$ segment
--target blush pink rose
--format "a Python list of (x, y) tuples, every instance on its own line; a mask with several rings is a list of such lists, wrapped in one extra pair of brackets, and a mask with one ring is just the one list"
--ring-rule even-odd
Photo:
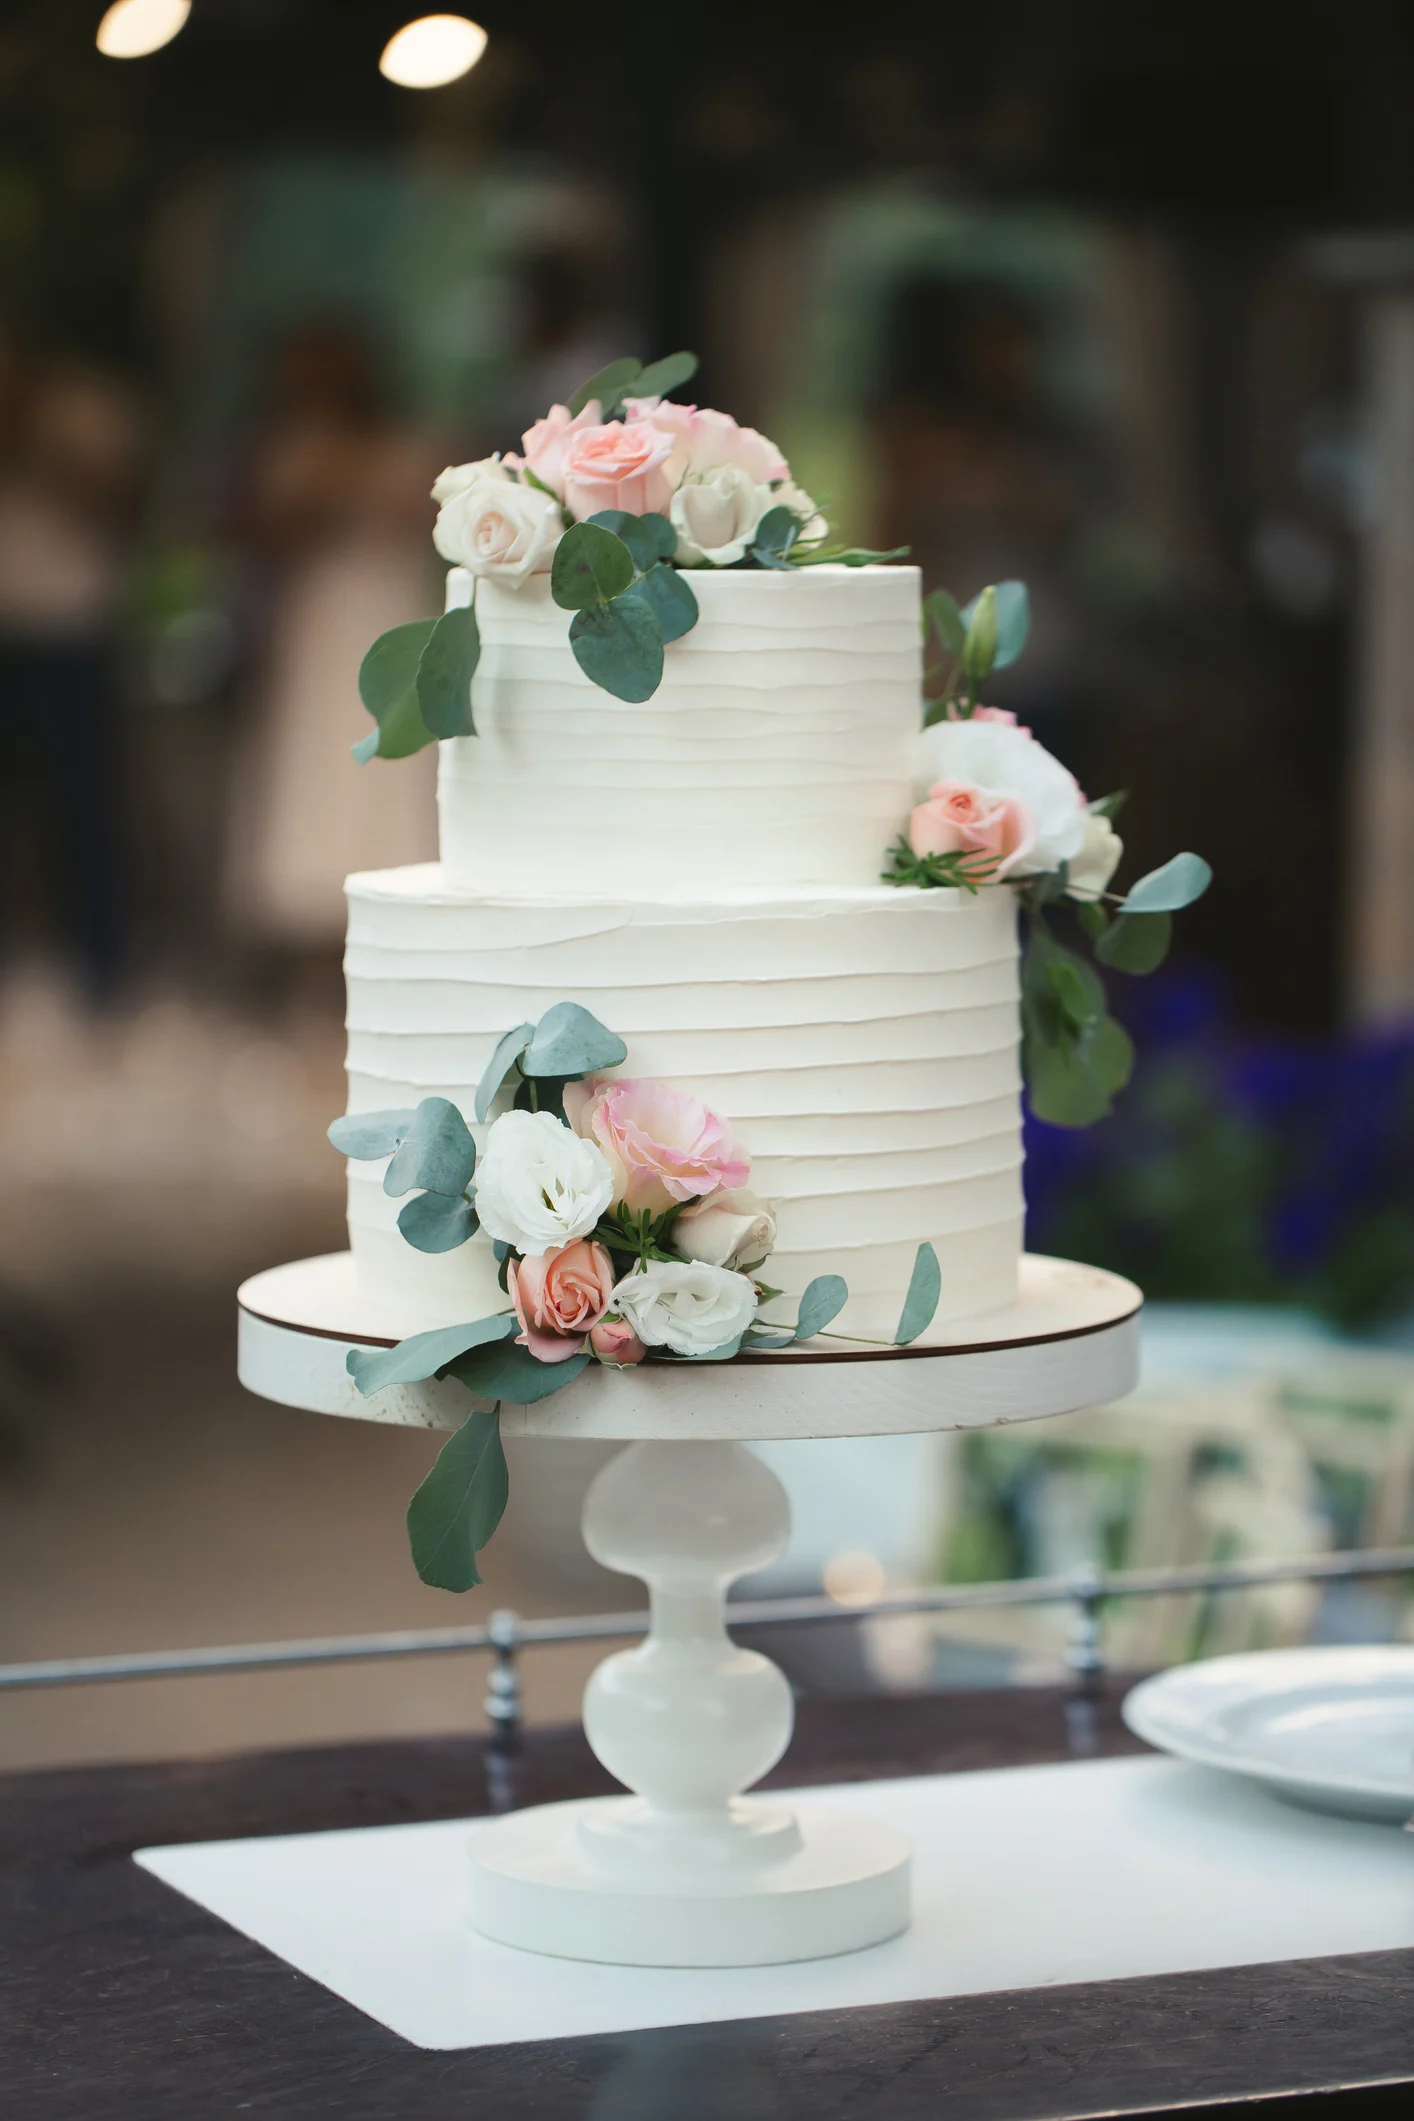
[(673, 434), (677, 446), (669, 470), (674, 489), (689, 474), (700, 474), (726, 465), (740, 468), (758, 486), (789, 478), (789, 466), (777, 446), (755, 429), (740, 426), (731, 416), (714, 410), (650, 398), (626, 400), (628, 424), (649, 423)]
[(508, 455), (502, 460), (514, 469), (527, 469), (559, 498), (564, 498), (564, 459), (575, 437), (598, 426), (600, 419), (600, 401), (592, 398), (578, 415), (572, 417), (565, 406), (556, 404), (522, 436), (523, 456)]
[(523, 1331), (516, 1338), (541, 1362), (558, 1362), (584, 1351), (586, 1337), (603, 1317), (616, 1281), (612, 1261), (603, 1246), (581, 1238), (557, 1250), (533, 1258), (511, 1259), (508, 1266), (508, 1291)]
[(577, 1134), (597, 1142), (609, 1162), (615, 1183), (614, 1202), (658, 1215), (689, 1200), (701, 1198), (721, 1188), (733, 1189), (746, 1185), (750, 1169), (749, 1158), (736, 1146), (726, 1122), (693, 1098), (650, 1080), (616, 1080), (566, 1087), (565, 1110)]
[(647, 1351), (644, 1344), (626, 1319), (604, 1319), (590, 1331), (590, 1347), (600, 1360), (610, 1366), (630, 1366), (642, 1360)]
[(677, 447), (677, 438), (670, 432), (651, 423), (612, 423), (584, 428), (572, 435), (562, 459), (563, 500), (579, 521), (601, 510), (620, 509), (636, 515), (665, 512), (674, 486), (666, 469)]
[(991, 859), (988, 881), (999, 880), (1029, 853), (1035, 839), (1034, 825), (1028, 810), (1015, 798), (989, 799), (976, 788), (961, 782), (940, 781), (932, 786), (927, 800), (915, 807), (909, 820), (908, 839), (913, 852), (921, 856), (963, 851)]

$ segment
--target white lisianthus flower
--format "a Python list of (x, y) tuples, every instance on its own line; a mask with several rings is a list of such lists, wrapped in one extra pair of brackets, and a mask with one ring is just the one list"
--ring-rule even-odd
[(440, 506), (433, 532), (433, 544), (442, 557), (478, 575), (494, 576), (514, 587), (533, 574), (548, 571), (563, 528), (560, 504), (552, 495), (518, 481), (497, 457), (444, 470), (434, 485), (431, 496)]
[(700, 474), (691, 474), (672, 496), (667, 513), (678, 535), (676, 558), (680, 565), (730, 566), (743, 558), (763, 517), (778, 501), (770, 486), (756, 483), (745, 470), (734, 464), (724, 464)]
[(769, 1204), (747, 1189), (718, 1191), (686, 1206), (674, 1220), (669, 1241), (685, 1259), (736, 1270), (758, 1266), (772, 1251), (777, 1235), (776, 1218)]
[(922, 795), (938, 782), (975, 789), (988, 807), (1007, 798), (1021, 804), (1035, 833), (1025, 860), (1024, 873), (1046, 873), (1075, 858), (1082, 850), (1088, 814), (1073, 776), (1028, 732), (1001, 719), (944, 720), (923, 731), (917, 741), (914, 772)]
[(1093, 811), (1087, 811), (1084, 820), (1084, 836), (1080, 851), (1068, 862), (1067, 895), (1073, 899), (1090, 901), (1097, 900), (1107, 887), (1123, 854), (1123, 844), (1108, 818)]
[(476, 1169), (475, 1207), (482, 1230), (530, 1258), (538, 1258), (590, 1233), (612, 1201), (614, 1182), (608, 1162), (597, 1145), (579, 1138), (552, 1113), (514, 1110), (494, 1120)]
[(707, 1355), (738, 1339), (752, 1321), (758, 1304), (755, 1287), (745, 1276), (705, 1262), (651, 1260), (617, 1285), (611, 1299), (612, 1308), (626, 1317), (646, 1346), (665, 1346), (684, 1356)]

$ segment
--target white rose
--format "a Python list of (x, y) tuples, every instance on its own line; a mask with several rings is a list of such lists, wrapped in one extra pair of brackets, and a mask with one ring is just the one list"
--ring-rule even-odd
[(777, 1233), (776, 1219), (769, 1205), (747, 1189), (717, 1191), (683, 1209), (672, 1224), (671, 1242), (683, 1258), (733, 1270), (759, 1265), (773, 1249)]
[(756, 483), (741, 467), (727, 463), (698, 475), (691, 475), (670, 499), (669, 517), (678, 534), (676, 558), (680, 564), (728, 566), (743, 558), (762, 519), (778, 499), (769, 486)]
[(442, 557), (479, 575), (494, 575), (514, 587), (533, 574), (548, 571), (563, 528), (560, 504), (553, 496), (515, 480), (495, 458), (474, 464), (448, 468), (439, 477), (431, 493), (441, 506), (433, 532), (433, 543)]
[(1123, 844), (1108, 818), (1088, 810), (1084, 820), (1084, 837), (1079, 853), (1069, 860), (1067, 895), (1078, 900), (1097, 900), (1109, 884), (1123, 852)]
[(626, 1317), (646, 1346), (666, 1346), (683, 1356), (707, 1355), (739, 1338), (754, 1317), (758, 1300), (754, 1286), (745, 1276), (705, 1262), (651, 1260), (616, 1286), (611, 1301), (613, 1308)]
[(965, 784), (993, 801), (1011, 797), (1024, 807), (1034, 827), (1035, 838), (1025, 865), (1026, 873), (1047, 873), (1079, 854), (1085, 837), (1086, 812), (1074, 777), (1028, 732), (1006, 721), (979, 717), (962, 721), (942, 721), (921, 732), (914, 767), (921, 797), (939, 781)]
[(575, 1135), (552, 1113), (514, 1110), (494, 1120), (476, 1170), (475, 1207), (483, 1231), (536, 1259), (590, 1233), (612, 1201), (614, 1181), (607, 1161), (598, 1146)]

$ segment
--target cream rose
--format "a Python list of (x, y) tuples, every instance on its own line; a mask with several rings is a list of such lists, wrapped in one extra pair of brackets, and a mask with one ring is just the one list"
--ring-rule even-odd
[(771, 1206), (747, 1189), (719, 1191), (689, 1205), (673, 1220), (670, 1243), (686, 1259), (735, 1270), (757, 1267), (769, 1255), (776, 1241), (777, 1225)]
[(676, 555), (679, 565), (729, 566), (743, 558), (764, 515), (777, 503), (770, 486), (756, 483), (740, 466), (724, 465), (700, 474), (691, 474), (672, 496), (667, 513), (678, 535)]
[(1087, 810), (1084, 821), (1084, 838), (1079, 852), (1070, 859), (1068, 867), (1067, 895), (1078, 900), (1097, 900), (1106, 889), (1122, 856), (1123, 844), (1108, 818)]
[(754, 1317), (757, 1305), (756, 1289), (745, 1276), (704, 1262), (650, 1260), (614, 1288), (612, 1306), (631, 1324), (646, 1347), (666, 1346), (683, 1356), (708, 1355), (738, 1339)]
[(1085, 834), (1085, 810), (1075, 778), (1026, 731), (1002, 721), (973, 719), (940, 722), (921, 733), (914, 764), (921, 795), (940, 782), (974, 791), (983, 810), (990, 811), (1008, 800), (1020, 806), (1032, 827), (1033, 838), (1016, 874), (1048, 873), (1079, 854)]
[(433, 544), (442, 557), (479, 575), (494, 576), (514, 586), (549, 568), (563, 528), (559, 504), (552, 496), (518, 482), (496, 458), (476, 464), (449, 468), (441, 474), (431, 493), (441, 506), (433, 532)]
[(587, 1235), (613, 1200), (614, 1182), (608, 1162), (595, 1143), (579, 1138), (553, 1114), (512, 1110), (493, 1122), (475, 1174), (475, 1207), (483, 1231), (532, 1259)]

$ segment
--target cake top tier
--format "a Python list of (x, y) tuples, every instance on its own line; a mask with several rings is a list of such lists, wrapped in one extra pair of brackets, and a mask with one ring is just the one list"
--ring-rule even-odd
[[(439, 793), (442, 860), (450, 876), (465, 887), (603, 896), (606, 891), (679, 898), (723, 888), (872, 885), (910, 807), (921, 673), (920, 572), (911, 566), (815, 566), (798, 571), (694, 570), (698, 623), (665, 649), (662, 681), (648, 700), (627, 702), (595, 686), (577, 663), (545, 574), (511, 586), (484, 576), (476, 587), (481, 656), (471, 691), (477, 735), (443, 743)], [(448, 609), (470, 603), (474, 578), (458, 567), (448, 577)]]

